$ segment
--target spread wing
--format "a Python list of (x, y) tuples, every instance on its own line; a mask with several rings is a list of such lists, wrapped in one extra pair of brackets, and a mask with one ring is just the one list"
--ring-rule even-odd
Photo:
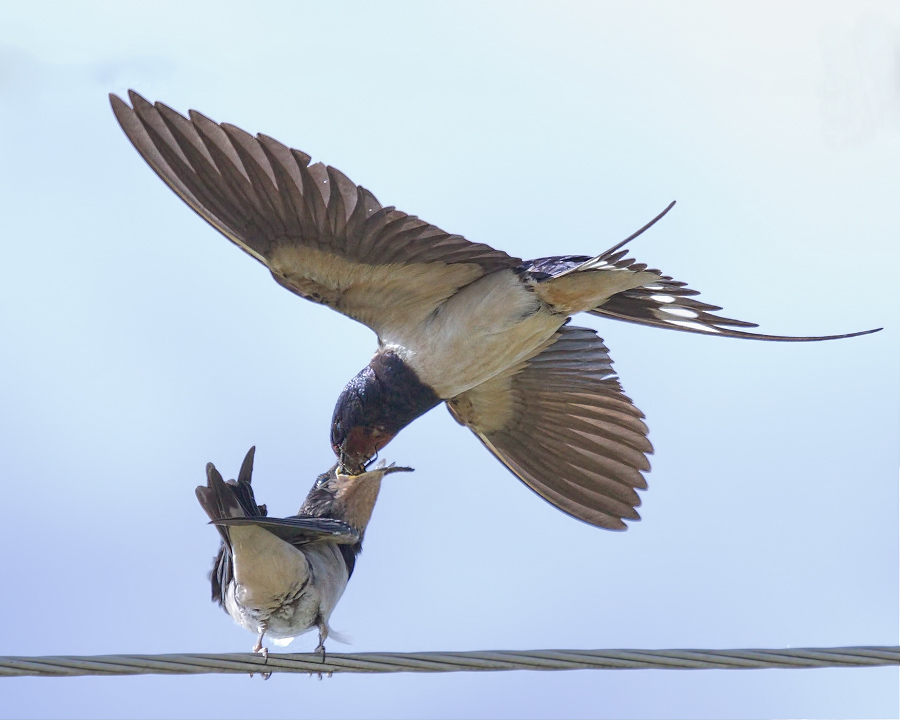
[(619, 530), (628, 529), (622, 519), (640, 520), (635, 508), (641, 504), (636, 489), (647, 489), (642, 473), (650, 468), (646, 455), (652, 452), (642, 414), (625, 395), (613, 371), (607, 348), (592, 329), (565, 326), (557, 333), (555, 342), (531, 359), (447, 402), (451, 413), (460, 423), (468, 426), (491, 452), (536, 493), (566, 513), (595, 526)]
[(261, 134), (255, 137), (232, 125), (217, 123), (192, 110), (188, 119), (161, 103), (151, 104), (130, 90), (131, 106), (113, 94), (109, 97), (117, 120), (133, 145), (163, 181), (197, 213), (238, 246), (268, 267), (277, 282), (300, 296), (328, 306), (371, 327), (380, 335), (383, 329), (417, 323), (457, 290), (487, 273), (518, 266), (522, 262), (484, 244), (472, 243), (391, 207), (383, 207), (371, 192), (355, 184), (333, 167), (310, 163), (310, 157)]

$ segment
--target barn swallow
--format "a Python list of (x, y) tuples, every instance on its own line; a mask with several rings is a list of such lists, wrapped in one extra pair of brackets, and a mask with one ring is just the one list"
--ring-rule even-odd
[(403, 427), (444, 400), (457, 422), (468, 427), (503, 464), (540, 496), (568, 514), (598, 527), (625, 530), (623, 519), (635, 520), (652, 450), (642, 414), (623, 392), (605, 345), (593, 329), (568, 326), (570, 316), (579, 312), (652, 326), (702, 334), (776, 341), (808, 341), (851, 337), (873, 331), (818, 337), (787, 337), (747, 332), (754, 324), (713, 314), (722, 308), (699, 301), (689, 286), (626, 256), (625, 245), (661, 217), (597, 256), (565, 255), (527, 261), (447, 232), (392, 207), (383, 207), (374, 195), (331, 166), (310, 163), (310, 156), (262, 134), (255, 137), (232, 125), (217, 123), (192, 110), (186, 118), (160, 102), (152, 105), (132, 90), (131, 105), (111, 94), (112, 109), (127, 137), (160, 178), (208, 223), (268, 268), (275, 280), (296, 295), (328, 306), (370, 327), (379, 337), (376, 355), (339, 395), (333, 417), (330, 442), (342, 468), (357, 474)]
[(412, 469), (381, 464), (376, 469), (357, 475), (346, 475), (339, 472), (337, 466), (319, 476), (296, 516), (284, 518), (269, 518), (265, 505), (257, 505), (251, 483), (255, 447), (251, 448), (243, 461), (237, 481), (225, 482), (212, 463), (207, 464), (207, 485), (196, 487), (197, 498), (213, 524), (217, 526), (222, 541), (211, 572), (212, 598), (241, 626), (257, 634), (253, 651), (268, 655), (262, 641), (267, 633), (277, 644), (286, 644), (298, 636), (317, 627), (319, 640), (316, 652), (325, 653), (324, 643), (330, 632), (328, 621), (352, 574), (384, 475)]

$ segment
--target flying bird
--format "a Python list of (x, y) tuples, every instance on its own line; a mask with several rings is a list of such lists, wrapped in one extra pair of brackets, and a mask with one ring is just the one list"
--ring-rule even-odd
[(330, 632), (328, 621), (352, 574), (384, 475), (412, 469), (385, 465), (352, 477), (341, 473), (336, 466), (319, 476), (296, 516), (284, 518), (269, 518), (265, 505), (257, 505), (251, 483), (255, 447), (249, 450), (242, 464), (237, 481), (225, 481), (212, 463), (207, 464), (207, 485), (196, 487), (197, 499), (219, 532), (222, 541), (211, 572), (212, 598), (241, 626), (257, 634), (253, 651), (268, 655), (262, 641), (267, 634), (279, 644), (285, 644), (314, 628), (318, 629), (319, 644), (315, 651), (325, 653), (324, 643)]
[(696, 290), (626, 256), (625, 245), (662, 216), (605, 252), (595, 256), (567, 255), (524, 261), (482, 243), (474, 243), (389, 206), (382, 206), (372, 193), (336, 170), (263, 134), (253, 136), (232, 125), (215, 122), (193, 110), (187, 118), (161, 103), (151, 104), (131, 90), (131, 105), (111, 94), (112, 109), (127, 137), (160, 178), (206, 221), (267, 268), (278, 283), (299, 296), (330, 307), (372, 329), (378, 336), (377, 350), (368, 365), (350, 381), (337, 400), (331, 428), (331, 444), (343, 470), (357, 475), (403, 427), (442, 401), (510, 471), (544, 499), (583, 522), (609, 529), (626, 530), (624, 519), (636, 520), (651, 448), (642, 414), (623, 392), (604, 343), (592, 329), (568, 326), (569, 317), (578, 312), (693, 333), (762, 340), (805, 341), (851, 337), (873, 331), (818, 337), (786, 337), (747, 332), (754, 324), (713, 314), (722, 308), (696, 300)]

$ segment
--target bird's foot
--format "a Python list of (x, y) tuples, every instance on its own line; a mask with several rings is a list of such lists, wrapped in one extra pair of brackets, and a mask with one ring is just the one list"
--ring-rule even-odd
[(316, 624), (318, 628), (318, 638), (319, 642), (314, 651), (316, 653), (321, 653), (322, 658), (321, 660), (324, 665), (326, 657), (324, 644), (329, 634), (330, 629), (329, 628), (326, 619), (320, 615), (317, 618)]
[[(256, 643), (252, 649), (252, 652), (260, 654), (263, 658), (264, 663), (267, 663), (269, 651), (268, 648), (263, 646), (262, 642), (267, 629), (265, 625), (260, 631)], [(271, 672), (262, 672), (261, 675), (264, 680), (268, 680), (272, 674)], [(253, 677), (254, 673), (250, 673), (250, 677)]]
[(252, 650), (252, 652), (261, 654), (266, 661), (268, 657), (268, 648), (263, 647), (263, 640), (267, 630), (267, 623), (261, 624), (256, 642)]

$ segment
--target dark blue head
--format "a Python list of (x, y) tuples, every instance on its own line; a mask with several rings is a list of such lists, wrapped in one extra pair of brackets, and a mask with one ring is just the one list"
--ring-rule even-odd
[(368, 462), (405, 426), (441, 401), (430, 387), (422, 383), (414, 371), (393, 352), (379, 352), (365, 368), (347, 384), (339, 397), (334, 410), (331, 432), (332, 447), (342, 468), (353, 474), (361, 473)]

